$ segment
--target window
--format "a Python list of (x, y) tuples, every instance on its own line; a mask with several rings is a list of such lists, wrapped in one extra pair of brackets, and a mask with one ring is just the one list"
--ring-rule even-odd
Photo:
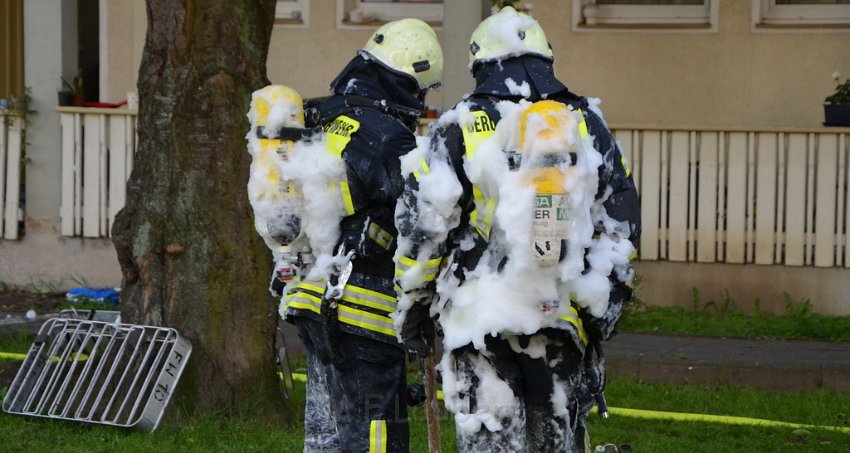
[(275, 25), (301, 25), (305, 26), (309, 25), (308, 19), (309, 17), (309, 0), (279, 0), (276, 2), (275, 21)]
[(594, 29), (665, 29), (698, 29), (715, 31), (717, 19), (717, 0), (573, 0), (573, 30), (578, 31), (588, 31)]
[(441, 25), (443, 16), (443, 0), (338, 0), (337, 16), (339, 25), (354, 26), (377, 26), (389, 21), (410, 17), (422, 19), (432, 25)]
[(807, 27), (850, 29), (850, 0), (753, 0), (752, 10), (753, 14), (753, 22), (755, 27), (779, 28), (786, 27), (802, 28)]

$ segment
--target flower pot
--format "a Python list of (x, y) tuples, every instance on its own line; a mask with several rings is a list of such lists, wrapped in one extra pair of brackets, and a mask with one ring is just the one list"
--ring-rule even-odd
[(58, 94), (58, 106), (70, 106), (74, 104), (74, 97), (70, 91), (60, 91), (56, 94)]
[(84, 106), (84, 105), (86, 101), (85, 95), (80, 94), (78, 95), (74, 95), (73, 98), (73, 105), (76, 106), (80, 107)]
[(850, 126), (850, 105), (824, 105), (825, 119), (824, 126)]

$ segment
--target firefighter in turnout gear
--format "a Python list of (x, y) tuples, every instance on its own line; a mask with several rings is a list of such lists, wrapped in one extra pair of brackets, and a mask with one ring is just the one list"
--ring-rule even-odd
[[(310, 268), (297, 270), (282, 290), (281, 315), (296, 326), (307, 353), (307, 399), (305, 411), (305, 452), (405, 452), (409, 450), (409, 432), (406, 409), (405, 349), (398, 339), (390, 314), (396, 310), (396, 294), (393, 284), (393, 256), (396, 249), (395, 204), (403, 189), (399, 157), (417, 146), (414, 131), (423, 110), (425, 91), (438, 85), (443, 63), (442, 52), (434, 31), (425, 23), (414, 18), (386, 23), (375, 32), (331, 84), (332, 95), (306, 111), (308, 129), (281, 166), (285, 178), (291, 178), (301, 192), (300, 227), (315, 260)], [(313, 137), (308, 134), (311, 124), (316, 128)]]
[(589, 446), (584, 421), (595, 400), (600, 401), (604, 379), (591, 352), (613, 335), (624, 303), (631, 297), (632, 270), (629, 264), (639, 237), (639, 202), (630, 172), (595, 103), (573, 93), (554, 76), (552, 51), (540, 25), (531, 17), (507, 6), (483, 21), (473, 33), (470, 45), (470, 68), (476, 80), (476, 90), (439, 119), (427, 142), (402, 159), (405, 187), (395, 214), (399, 233), (395, 275), (399, 293), (398, 313), (393, 318), (401, 339), (410, 349), (425, 354), (433, 353), (434, 331), (443, 331), (443, 356), (440, 364), (446, 406), (456, 417), (458, 452), (585, 451)]

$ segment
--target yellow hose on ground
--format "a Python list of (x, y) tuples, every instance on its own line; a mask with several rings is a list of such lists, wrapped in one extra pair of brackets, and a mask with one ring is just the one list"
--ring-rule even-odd
[[(793, 428), (798, 429), (820, 429), (850, 434), (850, 427), (803, 424), (745, 417), (671, 412), (624, 408), (609, 407), (609, 413), (628, 417), (661, 420), (690, 421), (738, 425)], [(307, 379), (306, 374), (292, 372), (293, 380), (306, 383)], [(438, 398), (443, 400), (443, 392), (438, 390)]]

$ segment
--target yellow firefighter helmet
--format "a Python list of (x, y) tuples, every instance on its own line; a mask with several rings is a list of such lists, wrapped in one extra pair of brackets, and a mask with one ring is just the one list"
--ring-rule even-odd
[(422, 90), (438, 86), (443, 68), (443, 56), (441, 47), (434, 31), (427, 23), (418, 19), (408, 18), (390, 22), (377, 29), (361, 50), (392, 70), (406, 74), (414, 78)]
[(552, 60), (553, 54), (549, 43), (542, 28), (536, 20), (524, 13), (517, 12), (513, 7), (507, 6), (482, 21), (472, 34), (469, 52), (469, 68), (473, 69), (476, 64), (489, 61), (496, 61), (511, 57), (530, 54), (539, 56)]

